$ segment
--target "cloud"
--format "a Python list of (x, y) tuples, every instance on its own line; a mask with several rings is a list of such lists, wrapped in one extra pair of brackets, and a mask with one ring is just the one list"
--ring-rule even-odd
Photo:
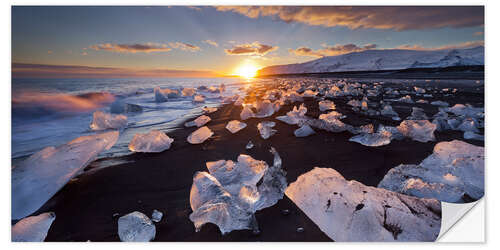
[(413, 30), (430, 29), (446, 27), (451, 27), (458, 28), (463, 27), (484, 26), (484, 6), (303, 6), (216, 6), (215, 8), (220, 11), (228, 11), (238, 13), (251, 18), (265, 17), (266, 16), (276, 18), (286, 22), (298, 22), (316, 26), (323, 26), (327, 27), (344, 26), (352, 29), (363, 28), (390, 29), (399, 30)]
[(476, 32), (473, 34), (476, 36), (480, 36), (484, 35), (484, 32), (480, 31)]
[(261, 56), (265, 55), (270, 52), (277, 50), (279, 48), (278, 46), (274, 46), (262, 44), (258, 42), (253, 42), (255, 43), (247, 44), (242, 44), (233, 46), (231, 49), (225, 49), (226, 54), (231, 55), (250, 55)]
[(338, 44), (334, 45), (330, 45), (322, 44), (323, 49), (314, 50), (310, 48), (306, 47), (300, 47), (296, 49), (289, 49), (288, 51), (293, 54), (300, 56), (320, 57), (329, 56), (334, 56), (348, 53), (353, 52), (357, 52), (377, 48), (377, 44), (367, 44), (360, 47), (354, 44), (343, 44), (345, 45)]
[(410, 45), (407, 44), (396, 47), (396, 49), (420, 50), (425, 50), (429, 51), (434, 50), (455, 49), (471, 48), (480, 46), (484, 46), (484, 41), (467, 41), (469, 42), (465, 42), (456, 44), (451, 44), (442, 46), (434, 47), (424, 47), (418, 44)]
[(203, 42), (213, 46), (216, 47), (218, 47), (219, 46), (217, 42), (210, 40), (204, 40)]
[(181, 50), (195, 52), (201, 50), (198, 46), (186, 43), (180, 42), (176, 42), (174, 43), (169, 43), (169, 44), (172, 48), (181, 49)]
[(116, 78), (147, 77), (217, 77), (221, 75), (211, 71), (195, 70), (182, 70), (160, 69), (143, 69), (129, 68), (107, 67), (96, 67), (72, 65), (58, 65), (36, 64), (12, 63), (12, 77), (19, 78)]
[(107, 43), (92, 45), (88, 47), (97, 51), (101, 50), (122, 53), (136, 53), (140, 52), (144, 53), (161, 52), (167, 52), (171, 50), (166, 44), (146, 43), (142, 44), (138, 43), (134, 44), (120, 44)]
[(52, 54), (54, 52), (52, 50), (48, 50), (47, 53), (48, 54)]

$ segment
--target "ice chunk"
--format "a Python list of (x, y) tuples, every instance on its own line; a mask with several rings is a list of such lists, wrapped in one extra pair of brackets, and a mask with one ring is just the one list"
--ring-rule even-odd
[(257, 127), (261, 136), (263, 139), (267, 139), (273, 135), (278, 131), (274, 129), (271, 129), (275, 126), (275, 122), (268, 121), (264, 121), (259, 123), (258, 123)]
[(56, 217), (55, 213), (51, 212), (43, 213), (39, 215), (27, 217), (19, 221), (12, 227), (12, 231), (11, 233), (13, 242), (43, 242), (46, 237), (51, 225)]
[(156, 230), (155, 226), (151, 220), (147, 216), (140, 212), (136, 211), (119, 218), (118, 221), (118, 232), (120, 240), (124, 242), (149, 242), (155, 238)]
[[(281, 159), (276, 151), (272, 147), (271, 151), (274, 155), (274, 163), (271, 168), (263, 161), (256, 160), (247, 155), (240, 155), (236, 163), (230, 160), (221, 160), (213, 162), (207, 162), (207, 167), (210, 173), (204, 172), (197, 172), (194, 177), (190, 195), (190, 202), (193, 212), (190, 216), (190, 220), (194, 223), (197, 232), (200, 230), (203, 224), (208, 223), (216, 224), (219, 228), (222, 234), (235, 230), (248, 229), (258, 230), (257, 222), (254, 215), (255, 211), (269, 207), (277, 203), (278, 200), (282, 199), (287, 185), (285, 174), (281, 167)], [(261, 185), (255, 186), (262, 180)]]
[(182, 91), (182, 96), (189, 96), (189, 97), (194, 95), (196, 93), (196, 89), (192, 88), (183, 88)]
[(332, 111), (326, 114), (320, 114), (319, 119), (324, 121), (327, 122), (331, 123), (332, 122), (336, 122), (336, 120), (343, 118), (343, 114), (340, 113), (335, 111)]
[(410, 120), (427, 120), (428, 118), (425, 113), (423, 109), (421, 108), (416, 107), (412, 107), (412, 111), (411, 116), (410, 116), (405, 119)]
[(429, 103), (427, 102), (429, 101), (422, 99), (420, 99), (416, 101), (416, 103), (425, 104)]
[(142, 110), (143, 110), (141, 106), (134, 104), (125, 103), (121, 100), (117, 100), (110, 105), (110, 112), (113, 113), (118, 114), (123, 113), (142, 112)]
[(203, 126), (210, 121), (211, 121), (211, 118), (205, 115), (202, 115), (200, 116), (194, 120), (189, 122), (184, 123), (185, 127), (195, 127), (193, 126), (199, 127)]
[(204, 103), (205, 101), (205, 97), (201, 95), (195, 95), (193, 101), (195, 103)]
[(241, 120), (245, 120), (249, 118), (255, 117), (255, 115), (250, 106), (248, 105), (243, 105), (243, 108), (240, 114), (240, 116)]
[(161, 152), (169, 149), (174, 139), (171, 138), (163, 132), (157, 130), (153, 130), (146, 134), (138, 133), (137, 132), (129, 144), (129, 150), (135, 152)]
[(434, 101), (430, 103), (432, 104), (430, 105), (433, 105), (443, 107), (448, 107), (449, 105), (449, 103), (442, 101)]
[(306, 97), (317, 97), (315, 96), (319, 93), (311, 90), (306, 90), (305, 92), (304, 90), (303, 96)]
[(462, 122), (458, 127), (457, 129), (462, 131), (465, 132), (475, 132), (475, 133), (479, 132), (478, 125), (474, 118), (467, 118), (462, 121)]
[(365, 124), (367, 125), (363, 125), (358, 127), (348, 126), (346, 126), (346, 129), (350, 132), (354, 134), (360, 134), (365, 133), (370, 134), (374, 132), (374, 128), (373, 124)]
[(393, 110), (392, 106), (390, 105), (385, 105), (381, 111), (380, 110), (381, 114), (381, 115), (391, 117), (399, 117), (399, 114)]
[(361, 105), (361, 101), (354, 99), (353, 99), (348, 102), (346, 103), (349, 105), (353, 107), (361, 107), (362, 103)]
[(484, 141), (484, 135), (477, 134), (473, 132), (469, 131), (465, 131), (467, 132), (464, 132), (464, 139), (479, 140)]
[(427, 91), (423, 88), (420, 88), (415, 86), (414, 89), (416, 93), (421, 94), (425, 94), (426, 92)]
[(376, 147), (386, 145), (390, 143), (391, 141), (391, 133), (387, 131), (383, 131), (385, 132), (375, 133), (365, 133), (354, 136), (349, 139), (349, 141), (356, 142), (366, 146)]
[(213, 135), (213, 133), (207, 126), (203, 126), (192, 133), (188, 136), (187, 141), (192, 144), (200, 144), (202, 143)]
[(164, 93), (163, 92), (159, 87), (155, 87), (154, 89), (155, 99), (156, 102), (164, 102), (168, 101), (168, 95)]
[[(263, 100), (265, 101), (259, 101), (254, 104), (254, 106), (257, 111), (254, 116), (255, 117), (259, 118), (263, 118), (271, 116), (275, 111), (275, 105), (268, 100)], [(279, 109), (279, 106), (276, 108)]]
[(203, 112), (208, 113), (212, 113), (218, 110), (217, 109), (216, 107), (204, 107), (202, 108)]
[(306, 137), (310, 135), (315, 134), (315, 132), (309, 125), (305, 124), (299, 128), (294, 131), (294, 135), (297, 137)]
[(226, 129), (230, 131), (230, 132), (234, 134), (235, 133), (239, 131), (247, 126), (247, 124), (239, 121), (237, 120), (233, 120), (227, 123), (229, 124), (226, 125)]
[(102, 112), (103, 111), (95, 111), (93, 114), (93, 120), (91, 124), (90, 123), (90, 128), (95, 131), (99, 130), (114, 129), (121, 129), (126, 127), (127, 125), (127, 116), (123, 115), (114, 115)]
[(484, 194), (484, 148), (466, 143), (462, 141), (455, 140), (448, 142), (441, 142), (435, 145), (433, 153), (425, 159), (418, 165), (401, 165), (394, 168), (389, 171), (378, 185), (378, 187), (418, 197), (431, 198), (435, 198), (442, 201), (457, 203), (470, 202), (471, 199), (476, 200), (481, 198)]
[(404, 135), (396, 128), (398, 127), (386, 126), (380, 124), (377, 130), (377, 133), (387, 134), (391, 133), (390, 134), (391, 139), (401, 140), (404, 139)]
[(336, 107), (334, 103), (335, 102), (333, 102), (329, 100), (323, 100), (325, 101), (321, 101), (317, 104), (319, 104), (319, 110), (322, 111), (330, 110), (334, 110)]
[(434, 141), (435, 139), (434, 132), (437, 128), (436, 124), (431, 123), (427, 120), (404, 120), (397, 128), (400, 133), (407, 137), (409, 137), (416, 141), (423, 142)]
[(246, 144), (246, 149), (250, 149), (254, 147), (254, 143), (253, 145), (252, 141), (249, 141), (247, 145)]
[(414, 103), (414, 102), (411, 98), (411, 96), (407, 95), (405, 96), (404, 96), (396, 100), (396, 101), (400, 102), (409, 103)]
[(155, 209), (154, 211), (153, 209), (152, 217), (152, 221), (157, 223), (160, 222), (163, 216), (163, 213)]
[(327, 236), (336, 241), (433, 241), (439, 236), (441, 220), (441, 207), (440, 202), (434, 199), (425, 199), (410, 197), (383, 189), (366, 186), (354, 180), (348, 181), (334, 169), (316, 167), (311, 171), (299, 176), (297, 180), (289, 185), (285, 193)]
[(307, 111), (307, 108), (302, 103), (298, 109), (296, 105), (292, 110), (292, 111), (287, 112), (287, 115), (285, 116), (279, 116), (275, 118), (288, 124), (293, 125), (297, 124), (302, 120), (306, 119), (305, 115)]
[(29, 215), (38, 209), (58, 191), (71, 179), (79, 173), (91, 162), (95, 159), (100, 152), (110, 149), (116, 142), (119, 136), (118, 130), (99, 134), (79, 137), (63, 145), (56, 147), (48, 147), (32, 155), (28, 158), (12, 169), (12, 219), (19, 219)]

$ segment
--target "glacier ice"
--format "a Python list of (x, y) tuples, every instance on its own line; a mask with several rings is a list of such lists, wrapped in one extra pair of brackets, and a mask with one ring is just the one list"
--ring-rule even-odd
[(133, 212), (123, 216), (118, 219), (118, 234), (121, 241), (126, 242), (148, 242), (154, 239), (156, 232), (156, 228), (152, 221), (148, 217), (142, 213), (137, 211)]
[(12, 168), (12, 219), (19, 219), (27, 216), (36, 211), (58, 191), (71, 179), (78, 174), (91, 162), (95, 159), (100, 152), (110, 149), (116, 142), (119, 136), (119, 131), (111, 131), (111, 132), (79, 137), (63, 145), (56, 147), (47, 147), (40, 151), (32, 155), (18, 165)]
[(192, 96), (196, 93), (196, 89), (192, 88), (183, 88), (181, 94), (182, 92), (182, 96), (187, 96), (191, 97)]
[(472, 132), (476, 133), (479, 132), (478, 126), (478, 122), (474, 119), (472, 118), (467, 118), (462, 121), (462, 123), (456, 128), (464, 132)]
[(114, 115), (100, 111), (95, 111), (93, 114), (93, 120), (91, 124), (90, 123), (90, 128), (95, 131), (101, 130), (112, 129), (121, 129), (126, 127), (127, 125), (127, 116), (123, 115)]
[(477, 134), (473, 132), (469, 131), (465, 131), (463, 136), (465, 140), (466, 139), (479, 140), (484, 141), (484, 135)]
[(210, 121), (211, 121), (211, 118), (205, 115), (201, 115), (194, 120), (189, 122), (187, 122), (183, 125), (186, 127), (195, 127), (193, 126), (199, 127), (203, 126)]
[(202, 108), (203, 112), (208, 113), (212, 113), (218, 110), (216, 107), (204, 107)]
[(110, 105), (110, 112), (115, 114), (126, 113), (139, 112), (143, 111), (142, 107), (139, 105), (126, 103), (121, 100), (117, 100)]
[(380, 110), (381, 115), (391, 117), (399, 117), (399, 114), (393, 110), (392, 106), (387, 104), (388, 105), (385, 105), (381, 111)]
[(251, 105), (243, 105), (243, 108), (240, 114), (240, 116), (241, 120), (245, 120), (249, 118), (255, 117), (255, 115), (250, 106)]
[(419, 165), (400, 165), (389, 170), (382, 180), (378, 185), (378, 187), (413, 196), (427, 198), (434, 198), (443, 201), (455, 203), (469, 202), (471, 198), (475, 200), (480, 199), (484, 194), (484, 147), (475, 146), (459, 140), (454, 140), (447, 142), (441, 142), (435, 145), (433, 153), (422, 161)]
[(348, 181), (339, 173), (335, 170), (330, 168), (316, 168), (298, 177), (296, 181), (290, 184), (284, 194), (294, 202), (327, 236), (336, 241), (433, 241), (439, 236), (441, 220), (441, 207), (440, 202), (434, 199), (425, 199), (412, 197), (393, 192), (380, 188), (366, 186), (354, 180)]
[(265, 101), (260, 101), (256, 102), (253, 106), (254, 106), (257, 112), (254, 115), (254, 117), (261, 118), (263, 118), (271, 116), (275, 111), (279, 110), (279, 105), (277, 106), (273, 103), (268, 100), (263, 100)]
[(335, 122), (335, 121), (344, 117), (343, 114), (340, 113), (336, 111), (330, 111), (329, 113), (325, 114), (320, 114), (319, 119), (324, 121), (327, 122)]
[(427, 120), (403, 120), (397, 128), (402, 135), (409, 137), (416, 141), (423, 142), (434, 141), (435, 139), (434, 132), (438, 126), (432, 123)]
[(406, 103), (414, 103), (414, 102), (411, 97), (412, 96), (407, 95), (405, 96), (404, 96), (398, 99), (396, 99), (396, 101)]
[(163, 216), (163, 213), (155, 209), (154, 208), (151, 219), (152, 221), (157, 223), (160, 222)]
[(278, 131), (272, 128), (276, 125), (275, 122), (268, 121), (264, 121), (259, 123), (258, 123), (257, 127), (261, 136), (263, 139), (267, 139), (273, 135)]
[(421, 87), (414, 86), (414, 89), (416, 93), (421, 94), (425, 94), (426, 92), (427, 91), (423, 88), (419, 88)]
[(438, 101), (440, 100), (431, 102), (431, 106), (432, 105), (443, 107), (448, 107), (449, 105), (449, 103), (442, 101)]
[(309, 125), (305, 124), (301, 126), (293, 132), (296, 137), (306, 137), (310, 135), (315, 134), (315, 132)]
[(408, 120), (428, 120), (428, 118), (425, 113), (423, 109), (421, 108), (416, 107), (412, 107), (412, 112), (410, 116), (405, 119)]
[(193, 101), (195, 103), (204, 103), (205, 101), (205, 97), (202, 95), (195, 95)]
[(422, 99), (420, 99), (416, 101), (416, 103), (423, 104), (427, 104), (428, 102), (429, 101)]
[(296, 105), (291, 111), (287, 112), (286, 116), (279, 116), (275, 118), (290, 125), (294, 125), (299, 123), (301, 120), (305, 119), (305, 115), (307, 112), (307, 108), (303, 105), (305, 104), (301, 104), (298, 109)]
[(252, 149), (254, 147), (254, 143), (253, 145), (252, 141), (249, 141), (246, 146), (245, 148), (248, 149)]
[(155, 100), (157, 102), (164, 102), (168, 101), (169, 98), (176, 98), (180, 97), (180, 94), (178, 90), (168, 89), (162, 89), (158, 87), (156, 87), (154, 88)]
[[(263, 161), (256, 160), (247, 155), (240, 155), (236, 163), (230, 160), (222, 160), (205, 163), (209, 172), (196, 172), (193, 178), (193, 183), (190, 194), (190, 203), (193, 213), (189, 215), (190, 220), (194, 223), (196, 231), (199, 231), (204, 224), (209, 223), (216, 224), (223, 235), (234, 230), (251, 229), (258, 232), (258, 226), (254, 213), (259, 210), (272, 206), (283, 197), (287, 184), (285, 176), (286, 174), (281, 167), (281, 159), (275, 149), (271, 147), (271, 151), (274, 155), (274, 162), (271, 168)], [(257, 185), (261, 180), (261, 184)]]
[(390, 143), (392, 134), (390, 132), (386, 131), (381, 131), (383, 132), (373, 133), (364, 133), (354, 136), (349, 139), (349, 141), (356, 142), (366, 146), (376, 147), (386, 145)]
[(36, 216), (31, 216), (24, 218), (16, 223), (12, 228), (11, 234), (12, 242), (43, 242), (46, 237), (51, 225), (56, 217), (55, 213), (51, 212), (47, 212)]
[(233, 120), (229, 122), (228, 122), (226, 126), (226, 129), (230, 131), (230, 132), (234, 134), (242, 129), (243, 129), (248, 125), (245, 123), (241, 122), (237, 120)]
[(135, 134), (133, 138), (129, 144), (129, 150), (135, 152), (161, 152), (169, 149), (174, 139), (171, 138), (163, 132), (156, 130), (152, 130), (145, 134), (139, 133)]
[(329, 100), (323, 100), (318, 103), (319, 107), (319, 110), (322, 111), (330, 110), (334, 110), (336, 107), (334, 103), (335, 102), (333, 102)]
[(192, 144), (200, 144), (202, 143), (213, 135), (213, 133), (207, 126), (203, 126), (190, 134), (187, 139), (188, 142)]

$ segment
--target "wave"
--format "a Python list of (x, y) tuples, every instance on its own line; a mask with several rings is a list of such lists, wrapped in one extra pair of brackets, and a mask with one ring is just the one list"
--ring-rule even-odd
[(63, 113), (63, 114), (82, 113), (91, 112), (110, 104), (116, 100), (115, 96), (108, 92), (92, 92), (78, 95), (62, 94), (51, 94), (36, 92), (30, 92), (28, 91), (19, 93), (12, 97), (12, 109), (13, 115), (39, 115)]

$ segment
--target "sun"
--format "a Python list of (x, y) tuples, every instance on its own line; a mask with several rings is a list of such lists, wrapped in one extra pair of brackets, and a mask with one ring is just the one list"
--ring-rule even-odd
[(247, 63), (240, 65), (235, 71), (235, 75), (246, 78), (252, 78), (256, 76), (257, 74), (258, 69), (259, 69), (257, 65), (253, 64), (254, 63), (247, 62)]

